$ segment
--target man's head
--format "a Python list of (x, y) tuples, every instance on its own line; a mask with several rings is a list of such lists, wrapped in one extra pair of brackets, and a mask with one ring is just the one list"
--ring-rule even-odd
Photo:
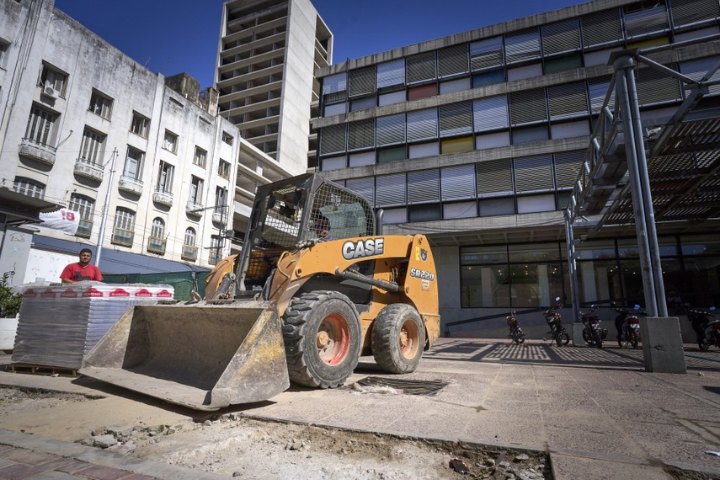
[(328, 238), (330, 231), (330, 223), (327, 217), (322, 215), (314, 219), (314, 227), (315, 231), (319, 238)]
[(79, 261), (80, 265), (84, 266), (88, 264), (92, 258), (92, 251), (87, 248), (83, 248), (79, 253)]

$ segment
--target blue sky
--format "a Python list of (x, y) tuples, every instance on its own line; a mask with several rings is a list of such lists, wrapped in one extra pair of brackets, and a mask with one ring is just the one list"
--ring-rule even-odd
[[(220, 28), (223, 0), (56, 0), (56, 6), (117, 48), (154, 72), (171, 75), (185, 71), (200, 81), (202, 88), (212, 85)], [(356, 58), (517, 18), (561, 8), (581, 2), (570, 0), (418, 0), (312, 0), (315, 6), (335, 36), (334, 62)]]

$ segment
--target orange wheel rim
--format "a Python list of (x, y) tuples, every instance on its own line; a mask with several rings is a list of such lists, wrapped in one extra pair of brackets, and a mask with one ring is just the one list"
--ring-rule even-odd
[(398, 340), (399, 344), (399, 349), (403, 357), (407, 359), (411, 359), (415, 357), (420, 347), (419, 344), (419, 332), (416, 324), (412, 320), (408, 320), (403, 323), (400, 331)]
[(349, 326), (345, 318), (339, 314), (333, 313), (323, 319), (316, 335), (316, 344), (320, 359), (327, 365), (334, 366), (340, 364), (346, 357), (349, 351), (351, 342)]

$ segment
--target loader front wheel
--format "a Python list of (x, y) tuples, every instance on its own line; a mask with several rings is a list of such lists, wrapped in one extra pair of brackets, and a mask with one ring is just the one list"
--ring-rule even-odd
[(305, 293), (293, 299), (283, 318), (283, 335), (290, 379), (297, 384), (311, 387), (332, 388), (342, 386), (353, 371), (359, 360), (361, 345), (359, 317), (354, 305), (346, 296), (334, 291), (317, 291)]
[(377, 364), (384, 370), (391, 373), (409, 373), (415, 370), (421, 358), (425, 343), (425, 332), (422, 320), (416, 309), (406, 304), (393, 304), (387, 306), (380, 311), (374, 323), (372, 337), (372, 346), (373, 354)]

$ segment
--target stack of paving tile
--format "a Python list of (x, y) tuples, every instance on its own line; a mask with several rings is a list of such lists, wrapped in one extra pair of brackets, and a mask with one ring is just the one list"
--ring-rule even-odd
[(21, 289), (23, 298), (21, 306), (12, 359), (12, 364), (19, 364), (79, 369), (83, 358), (129, 307), (144, 302), (172, 299), (174, 292), (172, 285), (145, 285), (131, 284), (115, 285), (96, 282), (79, 282), (74, 284), (45, 287), (29, 286)]

